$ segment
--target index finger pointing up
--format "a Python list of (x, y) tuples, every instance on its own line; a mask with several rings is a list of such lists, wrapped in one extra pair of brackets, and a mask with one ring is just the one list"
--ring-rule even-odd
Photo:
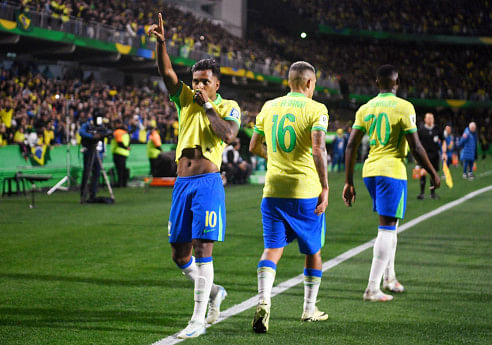
[(162, 27), (163, 25), (162, 15), (160, 12), (158, 15), (158, 23), (159, 27)]

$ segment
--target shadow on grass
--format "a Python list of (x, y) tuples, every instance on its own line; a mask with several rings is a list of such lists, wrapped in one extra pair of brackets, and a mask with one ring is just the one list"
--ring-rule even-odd
[[(143, 329), (136, 324), (152, 325), (171, 332), (177, 325), (177, 320), (186, 319), (190, 313), (170, 312), (162, 313), (154, 312), (111, 310), (72, 310), (48, 308), (30, 308), (8, 307), (0, 307), (0, 326), (32, 327), (55, 328), (109, 331), (163, 334), (157, 329)], [(107, 326), (108, 323), (118, 323), (120, 327), (116, 327)], [(121, 327), (122, 322), (130, 326), (127, 327)]]
[(85, 277), (67, 276), (35, 274), (17, 273), (0, 273), (0, 278), (24, 280), (49, 281), (66, 282), (85, 283), (99, 285), (114, 286), (147, 287), (156, 287), (179, 288), (189, 288), (190, 284), (188, 280), (182, 279), (154, 280), (124, 280), (118, 279), (96, 278)]

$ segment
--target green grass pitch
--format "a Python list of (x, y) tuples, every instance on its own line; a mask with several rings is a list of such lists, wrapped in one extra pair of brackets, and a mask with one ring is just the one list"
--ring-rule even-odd
[[(117, 200), (115, 205), (79, 205), (77, 192), (57, 192), (51, 196), (39, 193), (36, 197), (37, 209), (28, 209), (29, 200), (22, 197), (0, 198), (0, 344), (150, 344), (175, 333), (185, 326), (193, 310), (193, 285), (181, 275), (170, 258), (170, 248), (167, 242), (167, 221), (171, 199), (171, 189), (128, 189), (115, 190)], [(419, 224), (399, 236), (396, 266), (397, 275), (408, 291), (386, 304), (363, 302), (362, 295), (369, 273), (372, 250), (368, 250), (326, 272), (320, 289), (318, 307), (330, 314), (329, 321), (304, 325), (299, 320), (302, 311), (303, 287), (299, 285), (274, 298), (269, 334), (257, 335), (251, 331), (252, 308), (209, 328), (206, 335), (186, 343), (197, 344), (492, 344), (492, 226), (490, 222), (492, 192), (486, 192), (463, 204)], [(226, 309), (256, 295), (256, 265), (263, 248), (260, 212), (261, 186), (226, 187), (227, 211), (226, 242), (216, 245), (214, 252), (215, 282), (225, 286), (229, 294), (222, 307)], [(372, 213), (370, 200), (358, 172), (356, 184), (358, 198), (353, 208), (346, 208), (341, 199), (343, 175), (330, 173), (330, 203), (328, 207), (326, 244), (322, 252), (324, 262), (375, 237), (377, 233), (377, 216)], [(492, 185), (492, 173), (483, 175), (470, 182), (461, 179), (461, 169), (451, 169), (456, 183), (452, 190), (443, 185), (439, 192), (441, 200), (416, 200), (419, 182), (409, 179), (407, 221), (482, 187)], [(278, 266), (276, 284), (302, 273), (303, 260), (294, 242), (287, 249)], [(477, 175), (492, 171), (492, 161), (479, 161)]]

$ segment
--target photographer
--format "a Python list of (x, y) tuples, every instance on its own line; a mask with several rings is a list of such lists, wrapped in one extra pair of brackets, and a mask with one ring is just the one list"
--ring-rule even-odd
[[(98, 124), (96, 118), (100, 119), (101, 124), (102, 122), (102, 117), (87, 117), (84, 113), (80, 113), (84, 123), (80, 127), (79, 132), (81, 139), (84, 165), (82, 181), (80, 189), (81, 202), (90, 202), (95, 200), (96, 198), (97, 187), (101, 169), (100, 161), (102, 161), (105, 150), (105, 146), (103, 140), (103, 135), (99, 133), (95, 130)], [(90, 173), (91, 175), (89, 190), (89, 198), (85, 200), (86, 196), (84, 192), (86, 190), (89, 176)], [(93, 155), (98, 155), (100, 159), (98, 159)], [(91, 169), (91, 162), (92, 164), (92, 172)]]
[(128, 175), (126, 167), (126, 160), (130, 153), (130, 137), (124, 125), (120, 119), (116, 119), (114, 123), (115, 130), (113, 134), (113, 139), (111, 142), (111, 151), (113, 155), (113, 159), (117, 174), (118, 179), (116, 187), (126, 187), (127, 185)]

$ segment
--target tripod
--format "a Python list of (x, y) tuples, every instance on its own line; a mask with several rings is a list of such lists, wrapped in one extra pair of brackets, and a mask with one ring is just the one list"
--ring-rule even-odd
[(83, 181), (85, 181), (85, 184), (81, 186), (82, 192), (80, 202), (82, 204), (87, 203), (88, 201), (89, 184), (92, 183), (93, 176), (94, 172), (94, 164), (99, 164), (99, 166), (103, 175), (104, 179), (112, 200), (114, 201), (114, 195), (107, 175), (103, 167), (101, 159), (97, 152), (97, 141), (91, 143), (89, 150), (89, 163), (87, 167), (84, 171)]
[[(59, 189), (59, 190), (68, 191), (70, 187), (71, 181), (70, 171), (71, 169), (71, 164), (70, 145), (71, 147), (70, 138), (70, 118), (68, 110), (69, 108), (69, 104), (72, 101), (67, 101), (66, 106), (66, 133), (66, 143), (67, 141), (66, 148), (66, 175), (50, 189), (48, 190), (47, 194), (50, 195)], [(67, 187), (62, 185), (67, 181)]]

